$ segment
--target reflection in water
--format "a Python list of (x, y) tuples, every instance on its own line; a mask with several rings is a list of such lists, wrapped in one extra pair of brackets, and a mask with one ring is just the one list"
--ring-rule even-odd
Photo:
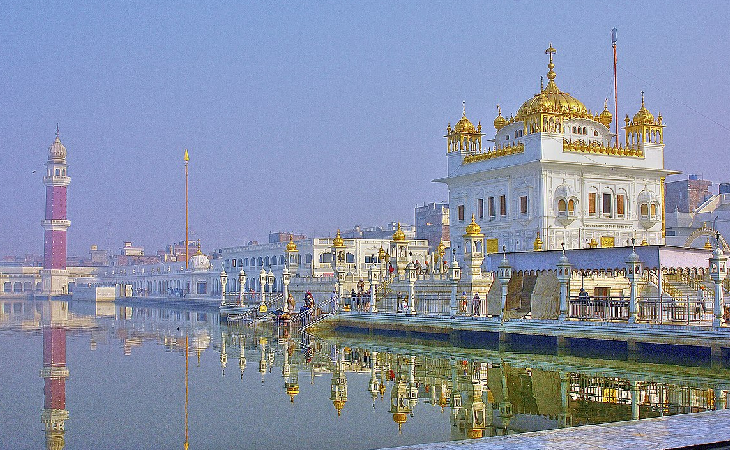
[[(87, 336), (98, 353), (97, 343), (111, 343), (126, 360), (145, 345), (156, 345), (185, 357), (185, 404), (170, 412), (180, 420), (184, 414), (184, 448), (188, 447), (188, 355), (191, 350), (197, 355), (197, 366), (201, 366), (201, 356), (212, 350), (218, 374), (193, 377), (191, 429), (196, 436), (195, 422), (221, 408), (221, 403), (204, 403), (195, 393), (205, 391), (206, 385), (225, 386), (226, 391), (217, 392), (222, 403), (245, 392), (247, 396), (267, 395), (262, 404), (285, 400), (292, 410), (278, 410), (266, 420), (294, 420), (296, 416), (309, 415), (327, 401), (329, 415), (369, 423), (345, 426), (375, 427), (380, 422), (371, 415), (388, 416), (385, 428), (374, 430), (384, 445), (417, 443), (441, 422), (449, 434), (438, 439), (467, 439), (570, 426), (646, 418), (727, 408), (728, 370), (590, 359), (571, 356), (529, 355), (485, 350), (427, 346), (401, 341), (374, 340), (343, 336), (322, 339), (271, 324), (219, 324), (216, 312), (174, 310), (117, 305), (113, 316), (93, 317), (70, 313), (65, 302), (33, 302), (20, 308), (0, 306), (0, 329), (42, 332), (43, 348), (44, 407), (41, 413), (47, 448), (62, 449), (65, 443), (66, 401), (66, 385), (69, 371), (66, 367), (66, 335), (70, 329), (74, 336)], [(225, 372), (230, 358), (237, 358), (241, 387), (232, 386)], [(306, 426), (321, 427), (312, 433), (327, 433), (333, 425), (327, 418)], [(329, 399), (318, 386), (313, 386), (320, 376), (330, 380)], [(247, 357), (258, 361), (258, 374), (246, 373)], [(251, 416), (243, 415), (243, 428), (258, 426)], [(347, 448), (371, 448), (371, 443), (352, 441)], [(170, 382), (182, 388), (181, 377)], [(81, 420), (82, 411), (74, 412), (76, 420)], [(265, 407), (252, 415), (267, 414)], [(307, 375), (311, 382), (299, 385)], [(73, 366), (74, 374), (84, 369)], [(99, 379), (111, 374), (98, 374)]]

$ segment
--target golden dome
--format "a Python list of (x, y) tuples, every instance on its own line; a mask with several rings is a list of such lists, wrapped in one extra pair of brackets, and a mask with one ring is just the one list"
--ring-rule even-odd
[(473, 213), (471, 222), (466, 228), (466, 236), (480, 236), (481, 234), (481, 228), (475, 221), (475, 217)]
[(583, 103), (571, 96), (569, 93), (560, 91), (554, 81), (556, 75), (553, 70), (554, 66), (552, 60), (552, 56), (555, 51), (551, 44), (545, 52), (551, 56), (548, 65), (549, 70), (547, 76), (549, 80), (548, 85), (532, 98), (527, 100), (519, 109), (515, 117), (516, 120), (522, 120), (527, 116), (537, 113), (544, 113), (559, 114), (574, 117), (585, 117), (589, 116), (588, 110)]
[(394, 413), (392, 416), (393, 421), (398, 425), (399, 432), (401, 431), (402, 427), (403, 424), (407, 422), (407, 415), (404, 413)]
[(334, 247), (341, 248), (345, 247), (344, 242), (344, 241), (341, 236), (339, 228), (336, 235), (337, 236), (333, 239), (333, 243)]
[(334, 400), (333, 403), (333, 405), (337, 411), (338, 416), (342, 415), (341, 414), (341, 411), (343, 408), (345, 404), (345, 402), (341, 400)]
[(608, 128), (612, 122), (613, 121), (613, 117), (607, 107), (607, 99), (604, 103), (604, 109), (599, 116), (598, 119), (599, 122)]
[(286, 251), (291, 253), (292, 252), (297, 252), (298, 250), (296, 245), (293, 240), (293, 236), (290, 235), (290, 239), (288, 244), (286, 246)]
[(405, 235), (401, 228), (401, 226), (400, 222), (398, 222), (397, 229), (394, 233), (392, 237), (392, 240), (397, 242), (404, 241), (405, 241)]
[(467, 118), (465, 112), (465, 102), (463, 102), (463, 112), (462, 117), (456, 124), (454, 128), (455, 132), (462, 133), (475, 133), (477, 132), (474, 126)]
[(494, 126), (497, 131), (498, 131), (502, 128), (507, 124), (507, 120), (501, 115), (501, 108), (498, 104), (497, 107), (498, 111), (498, 115), (494, 120)]
[(652, 124), (654, 123), (654, 116), (645, 108), (644, 99), (644, 94), (642, 91), (642, 102), (641, 107), (638, 112), (634, 115), (633, 120), (633, 125), (637, 125)]
[(714, 248), (710, 242), (709, 237), (706, 241), (706, 243), (704, 245), (704, 249), (711, 250)]

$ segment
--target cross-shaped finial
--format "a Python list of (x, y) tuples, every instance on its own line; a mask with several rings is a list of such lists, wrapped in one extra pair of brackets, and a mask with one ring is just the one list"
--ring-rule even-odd
[(552, 57), (555, 52), (556, 54), (556, 49), (552, 47), (552, 45), (553, 44), (549, 43), (549, 48), (544, 51), (546, 52), (544, 53), (549, 54), (549, 61), (552, 62)]

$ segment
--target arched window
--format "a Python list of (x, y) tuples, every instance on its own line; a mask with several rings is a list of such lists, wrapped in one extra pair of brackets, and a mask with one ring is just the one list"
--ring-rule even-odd
[(560, 198), (558, 202), (558, 214), (561, 215), (565, 215), (567, 211), (567, 207), (565, 199)]
[(567, 207), (568, 213), (569, 216), (573, 216), (575, 213), (575, 202), (573, 199), (569, 199)]
[(657, 216), (657, 205), (654, 203), (653, 202), (650, 206), (651, 216), (652, 218)]
[(284, 255), (280, 255), (279, 259), (279, 263), (280, 265), (284, 265), (285, 263), (285, 259)]
[(644, 203), (643, 202), (640, 206), (640, 214), (642, 217), (643, 218), (648, 218), (649, 212), (648, 204)]

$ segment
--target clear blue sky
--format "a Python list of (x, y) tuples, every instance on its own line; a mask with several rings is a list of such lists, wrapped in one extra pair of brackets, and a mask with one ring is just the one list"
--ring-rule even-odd
[(266, 238), (268, 232), (280, 230), (326, 235), (355, 224), (380, 225), (393, 220), (412, 222), (415, 204), (448, 199), (446, 188), (430, 181), (445, 174), (445, 126), (460, 119), (462, 99), (466, 101), (467, 116), (491, 134), (497, 102), (508, 116), (537, 91), (548, 61), (544, 49), (553, 42), (558, 85), (595, 111), (602, 109), (604, 97), (612, 97), (611, 27), (619, 29), (619, 113), (633, 115), (640, 107), (640, 91), (645, 90), (647, 108), (665, 118), (666, 167), (703, 175), (713, 181), (730, 181), (728, 151), (730, 6), (724, 2), (415, 2), (131, 2), (31, 2), (5, 3), (0, 10), (0, 254), (42, 253), (44, 192), (41, 172), (58, 122), (68, 153), (72, 183), (69, 189), (69, 255), (85, 255), (92, 243), (116, 252), (124, 239), (144, 246), (150, 252), (184, 238), (183, 149), (190, 149), (191, 239), (201, 238), (205, 251)]

